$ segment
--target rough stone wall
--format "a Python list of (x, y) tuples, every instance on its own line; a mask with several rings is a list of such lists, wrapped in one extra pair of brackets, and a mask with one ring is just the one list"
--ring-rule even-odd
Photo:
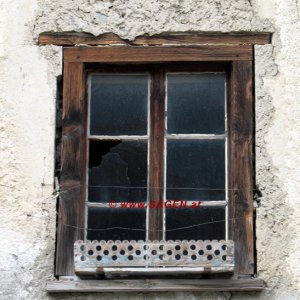
[[(284, 299), (300, 299), (300, 200), (300, 116), (300, 13), (298, 0), (150, 0), (107, 0), (101, 1), (85, 0), (20, 0), (16, 1), (0, 0), (0, 171), (0, 234), (1, 238), (0, 257), (0, 299), (128, 299)], [(53, 194), (56, 87), (56, 77), (61, 75), (61, 48), (52, 46), (40, 47), (36, 44), (38, 34), (44, 31), (83, 31), (95, 34), (114, 32), (124, 38), (133, 39), (138, 35), (159, 33), (165, 31), (274, 31), (272, 45), (255, 46), (256, 124), (256, 183), (262, 194), (258, 204), (256, 228), (257, 236), (258, 276), (268, 283), (267, 289), (260, 294), (240, 293), (154, 293), (79, 295), (50, 295), (45, 292), (46, 281), (52, 278), (53, 270), (56, 211), (56, 200)]]

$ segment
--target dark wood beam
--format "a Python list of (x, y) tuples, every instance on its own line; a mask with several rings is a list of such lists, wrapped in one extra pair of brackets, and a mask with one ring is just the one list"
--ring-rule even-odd
[(158, 69), (152, 73), (151, 82), (151, 99), (150, 104), (151, 115), (150, 127), (151, 125), (150, 136), (150, 155), (149, 178), (149, 197), (150, 203), (155, 203), (155, 208), (149, 210), (149, 220), (148, 218), (149, 233), (148, 240), (163, 240), (163, 209), (157, 206), (158, 203), (163, 201), (164, 189), (164, 151), (165, 107), (165, 76), (164, 72)]
[(251, 45), (204, 45), (202, 46), (172, 47), (168, 46), (156, 47), (152, 46), (146, 47), (142, 46), (132, 47), (123, 46), (117, 47), (75, 47), (65, 48), (64, 53), (65, 62), (81, 62), (118, 63), (150, 63), (173, 62), (188, 62), (211, 61), (229, 61), (252, 60), (253, 56), (253, 50)]
[(229, 238), (235, 241), (235, 274), (254, 274), (254, 252), (253, 229), (253, 155), (252, 151), (253, 141), (253, 127), (252, 112), (253, 108), (252, 71), (253, 66), (252, 61), (232, 62), (231, 83), (231, 93), (230, 110), (228, 115), (229, 121), (229, 158), (230, 162), (229, 183), (230, 198), (229, 203)]
[(102, 45), (134, 45), (132, 46), (145, 45), (155, 46), (162, 45), (208, 45), (206, 44), (215, 45), (252, 45), (256, 44), (260, 45), (272, 43), (271, 42), (272, 33), (266, 32), (247, 32), (217, 33), (165, 33), (151, 36), (147, 35), (139, 36), (132, 41), (121, 39), (118, 35), (111, 33), (107, 33), (96, 36), (89, 33), (65, 32), (58, 33), (50, 32), (44, 32), (39, 35), (38, 44), (43, 45), (73, 46), (82, 44), (91, 46)]

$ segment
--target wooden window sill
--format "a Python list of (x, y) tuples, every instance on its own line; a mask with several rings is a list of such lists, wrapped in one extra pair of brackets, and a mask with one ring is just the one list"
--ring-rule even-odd
[(253, 278), (221, 279), (142, 279), (122, 280), (118, 279), (112, 280), (81, 280), (73, 278), (69, 279), (62, 279), (55, 281), (47, 281), (47, 291), (56, 293), (61, 292), (144, 292), (167, 292), (200, 291), (198, 292), (207, 291), (214, 291), (212, 292), (221, 291), (256, 291), (254, 292), (262, 291), (266, 286), (265, 282), (261, 279)]

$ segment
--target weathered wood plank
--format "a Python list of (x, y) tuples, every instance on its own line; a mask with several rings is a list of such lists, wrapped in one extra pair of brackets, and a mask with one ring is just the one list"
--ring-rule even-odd
[(204, 61), (225, 61), (248, 60), (252, 60), (253, 50), (251, 45), (202, 45), (204, 46), (184, 47), (179, 47), (175, 46), (171, 47), (127, 47), (129, 46), (121, 47), (71, 47), (65, 49), (65, 60), (69, 62), (91, 62), (114, 63), (122, 62), (127, 63), (149, 63), (172, 62), (180, 62), (184, 61), (189, 62), (193, 61), (197, 62)]
[(230, 33), (166, 33), (158, 35), (148, 36), (149, 35), (138, 36), (135, 40), (131, 41), (125, 39), (121, 39), (118, 35), (111, 33), (107, 33), (96, 36), (86, 33), (56, 33), (46, 32), (40, 34), (38, 41), (39, 45), (47, 45), (51, 44), (61, 46), (72, 46), (80, 44), (84, 44), (93, 46), (98, 45), (114, 45), (118, 44), (129, 45), (151, 45), (155, 46), (160, 45), (192, 45), (215, 44), (251, 45), (256, 44), (267, 44), (271, 43), (271, 33), (266, 32)]
[(73, 250), (73, 245), (76, 240), (84, 238), (83, 231), (75, 227), (84, 227), (84, 194), (85, 190), (83, 187), (85, 184), (84, 180), (85, 156), (85, 117), (84, 90), (83, 83), (84, 85), (83, 63), (65, 63), (64, 68), (63, 114), (63, 130), (62, 145), (61, 168), (61, 180), (60, 184), (63, 192), (60, 193), (59, 204), (59, 211), (57, 235), (56, 266), (56, 275), (74, 275)]
[(39, 45), (51, 45), (49, 44), (60, 46), (74, 46), (80, 44), (95, 46), (100, 45), (113, 45), (117, 44), (128, 45), (128, 43), (126, 40), (122, 40), (118, 35), (111, 33), (107, 33), (97, 36), (87, 33), (80, 32), (76, 33), (64, 32), (66, 33), (60, 33), (46, 32), (40, 34), (38, 40)]
[(259, 279), (246, 278), (242, 279), (159, 279), (129, 280), (85, 280), (65, 281), (61, 280), (57, 281), (48, 281), (47, 286), (47, 291), (50, 292), (132, 292), (134, 291), (147, 292), (186, 291), (210, 291), (214, 292), (219, 291), (262, 291), (266, 286), (263, 280)]
[(229, 238), (235, 242), (235, 274), (254, 274), (254, 252), (253, 229), (253, 195), (252, 190), (253, 186), (252, 155), (252, 138), (253, 134), (252, 115), (252, 61), (244, 62), (233, 62), (232, 66), (231, 81), (231, 100), (229, 112), (229, 156), (230, 162), (229, 185), (230, 190), (229, 209)]
[(200, 62), (172, 62), (161, 64), (151, 63), (151, 67), (147, 62), (143, 63), (133, 64), (102, 64), (86, 63), (86, 70), (94, 73), (141, 73), (148, 73), (153, 68), (159, 68), (167, 72), (227, 72), (230, 68), (230, 61), (218, 62), (206, 62), (202, 61)]
[(152, 45), (180, 45), (184, 44), (191, 45), (217, 44), (249, 45), (256, 44), (267, 44), (271, 43), (271, 33), (260, 33), (215, 33), (177, 34), (145, 36), (140, 36), (135, 39), (131, 44), (138, 45), (145, 45), (143, 44)]
[[(164, 145), (165, 111), (165, 73), (160, 70), (155, 70), (151, 76), (150, 115), (150, 154), (149, 177), (149, 200), (153, 203), (158, 203), (159, 201), (163, 201), (164, 191)], [(156, 208), (149, 209), (148, 228), (149, 226), (148, 240), (163, 240), (163, 209), (155, 205)]]
[(139, 275), (143, 276), (152, 275), (165, 275), (176, 276), (185, 274), (186, 275), (194, 274), (225, 273), (233, 273), (234, 267), (227, 267), (170, 267), (160, 268), (150, 267), (146, 268), (142, 267), (113, 267), (93, 268), (95, 269), (87, 268), (79, 268), (76, 270), (76, 274), (81, 275), (89, 275), (94, 276), (98, 274), (105, 274), (109, 279), (113, 276), (134, 275)]

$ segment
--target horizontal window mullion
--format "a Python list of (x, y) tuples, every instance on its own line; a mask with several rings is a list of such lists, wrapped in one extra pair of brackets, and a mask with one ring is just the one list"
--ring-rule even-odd
[(145, 140), (149, 139), (149, 136), (147, 135), (140, 135), (142, 136), (136, 135), (121, 135), (117, 136), (109, 135), (89, 135), (88, 138), (90, 140)]
[[(174, 203), (174, 206), (177, 202), (177, 206), (181, 208), (184, 208), (183, 204), (186, 204), (186, 207), (190, 207), (194, 205), (199, 202), (200, 203), (199, 207), (205, 206), (206, 207), (225, 207), (228, 203), (228, 202), (224, 200), (210, 201), (211, 200), (196, 201), (188, 200), (190, 201), (184, 200), (167, 200), (163, 202), (166, 203), (170, 203), (171, 208)], [(96, 202), (86, 202), (88, 207), (118, 208), (121, 207), (122, 202), (123, 203), (137, 203), (139, 202), (121, 201), (119, 202), (104, 203)], [(142, 202), (146, 205), (145, 207), (149, 205), (147, 202)], [(133, 207), (134, 208), (139, 208), (137, 204), (135, 205), (137, 206)], [(127, 207), (125, 208), (129, 208), (131, 207)]]
[(174, 199), (168, 199), (164, 202), (166, 203), (167, 202), (172, 204), (175, 203), (179, 203), (179, 207), (180, 207), (180, 203), (185, 204), (186, 202), (186, 206), (189, 207), (194, 205), (200, 203), (199, 207), (206, 206), (216, 206), (223, 207), (227, 205), (229, 203), (225, 200), (199, 200), (184, 200), (178, 199), (180, 200)]
[[(108, 202), (104, 203), (96, 202), (95, 203), (91, 202), (86, 202), (88, 207), (103, 208), (111, 208), (113, 209), (120, 208), (129, 209), (138, 208), (144, 209), (142, 208), (147, 208), (147, 203), (145, 202), (135, 202), (125, 201), (121, 201), (119, 202)], [(135, 207), (131, 207), (128, 205), (124, 206), (123, 204), (125, 203), (127, 204), (133, 203)], [(144, 207), (139, 207), (138, 204), (139, 203), (145, 203)]]
[(225, 139), (227, 138), (227, 134), (166, 134), (166, 138), (170, 140), (171, 139), (206, 139), (214, 139), (218, 140), (221, 139)]

